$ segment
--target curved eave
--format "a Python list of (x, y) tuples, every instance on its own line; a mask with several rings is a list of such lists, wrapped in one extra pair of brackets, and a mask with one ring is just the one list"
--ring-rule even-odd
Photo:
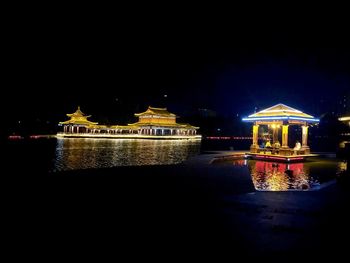
[(144, 112), (142, 113), (137, 113), (133, 114), (137, 117), (144, 116), (144, 115), (155, 116), (170, 117), (178, 117), (174, 114), (170, 113), (160, 113), (148, 112)]
[(79, 125), (88, 125), (86, 126), (93, 125), (98, 125), (98, 122), (79, 122), (73, 121), (67, 120), (69, 121), (59, 122), (60, 125), (68, 124)]
[(193, 126), (189, 124), (185, 123), (181, 124), (183, 123), (178, 123), (178, 124), (183, 126), (187, 128), (195, 129), (199, 129), (200, 127)]
[(242, 121), (246, 122), (265, 121), (299, 121), (311, 123), (318, 123), (320, 120), (316, 118), (306, 118), (302, 117), (286, 116), (273, 116), (269, 117), (251, 117), (243, 118)]
[(138, 126), (136, 127), (143, 126), (155, 126), (173, 128), (180, 128), (195, 129), (199, 129), (199, 127), (192, 126), (188, 124), (181, 124), (177, 123), (173, 124), (155, 123), (141, 123), (137, 122), (139, 123), (128, 124), (128, 125), (133, 126)]
[(285, 111), (280, 111), (282, 112), (264, 113), (256, 113), (249, 116), (247, 117), (252, 118), (269, 117), (298, 117), (302, 118), (313, 119), (314, 117), (308, 114), (302, 113), (303, 112), (298, 113)]
[(81, 114), (74, 113), (70, 114), (66, 114), (66, 116), (71, 117), (83, 117), (88, 118), (92, 116), (93, 115), (87, 115)]

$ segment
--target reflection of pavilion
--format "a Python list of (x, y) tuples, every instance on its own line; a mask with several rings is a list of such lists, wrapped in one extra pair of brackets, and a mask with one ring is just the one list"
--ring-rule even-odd
[[(288, 156), (297, 155), (306, 155), (310, 153), (310, 149), (308, 145), (308, 129), (310, 124), (314, 124), (319, 122), (319, 119), (316, 119), (312, 116), (290, 107), (283, 104), (278, 104), (274, 106), (258, 112), (251, 115), (246, 118), (243, 118), (243, 121), (254, 123), (253, 128), (253, 142), (251, 146), (250, 152), (254, 154), (267, 153), (274, 155)], [(273, 140), (271, 148), (260, 148), (258, 142), (258, 138), (259, 126), (266, 125), (273, 131)], [(302, 130), (301, 147), (296, 149), (290, 148), (288, 142), (288, 134), (289, 126), (294, 125), (301, 126)], [(278, 137), (280, 128), (282, 131), (282, 145), (279, 147)]]
[(316, 183), (316, 181), (311, 178), (310, 175), (309, 167), (305, 166), (304, 163), (284, 164), (277, 164), (272, 162), (256, 161), (248, 163), (248, 167), (252, 176), (253, 183), (256, 190), (280, 191), (284, 191), (292, 189), (306, 190), (312, 187), (312, 183)]

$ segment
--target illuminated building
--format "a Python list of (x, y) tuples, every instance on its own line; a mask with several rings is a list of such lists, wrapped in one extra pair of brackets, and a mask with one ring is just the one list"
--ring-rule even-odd
[[(242, 119), (244, 121), (253, 123), (253, 142), (251, 146), (251, 153), (258, 153), (262, 152), (266, 153), (266, 149), (260, 148), (258, 142), (259, 130), (259, 126), (266, 124), (273, 134), (272, 138), (273, 138), (272, 146), (279, 142), (278, 141), (279, 132), (281, 129), (282, 135), (282, 143), (278, 149), (271, 148), (271, 154), (277, 153), (280, 155), (293, 155), (308, 154), (310, 153), (310, 149), (308, 145), (308, 130), (310, 125), (318, 123), (319, 120), (310, 115), (304, 113), (298, 110), (282, 104), (278, 104), (274, 106), (260, 111)], [(302, 130), (301, 143), (301, 147), (297, 151), (293, 148), (289, 148), (288, 137), (289, 126), (293, 125), (301, 126)]]
[(345, 154), (342, 152), (349, 152), (346, 154), (349, 154), (350, 148), (350, 115), (348, 116), (344, 116), (338, 119), (345, 124), (342, 130), (340, 133), (340, 141), (339, 145), (338, 154), (341, 156)]
[(115, 138), (140, 138), (183, 139), (201, 139), (201, 136), (196, 134), (199, 128), (188, 124), (181, 124), (176, 122), (177, 117), (175, 114), (168, 112), (166, 108), (158, 108), (150, 107), (144, 112), (135, 114), (135, 116), (139, 118), (138, 122), (124, 126), (120, 125), (101, 125), (96, 122), (92, 122), (88, 120), (91, 115), (86, 115), (78, 108), (75, 112), (67, 115), (71, 119), (58, 124), (63, 127), (63, 132), (60, 132), (56, 135), (63, 137), (92, 137)]
[(341, 121), (347, 124), (348, 124), (349, 128), (350, 126), (350, 116), (345, 116), (340, 118), (339, 117), (339, 121)]

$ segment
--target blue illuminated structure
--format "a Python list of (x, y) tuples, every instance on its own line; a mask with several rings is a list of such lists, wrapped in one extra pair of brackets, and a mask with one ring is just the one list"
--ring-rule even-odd
[[(312, 116), (301, 111), (288, 106), (284, 104), (279, 104), (250, 115), (241, 120), (245, 122), (250, 122), (254, 123), (253, 128), (253, 143), (251, 147), (251, 153), (259, 153), (260, 148), (259, 147), (258, 141), (259, 125), (267, 125), (269, 129), (272, 129), (273, 133), (273, 145), (279, 145), (278, 135), (280, 127), (282, 130), (282, 147), (277, 153), (287, 155), (295, 153), (296, 149), (301, 153), (307, 154), (311, 152), (307, 144), (308, 131), (309, 125), (317, 124), (320, 120)], [(302, 143), (299, 148), (297, 145), (292, 149), (289, 148), (288, 143), (288, 127), (291, 125), (298, 125), (302, 127)]]
[(310, 118), (294, 117), (276, 116), (272, 117), (252, 117), (242, 118), (242, 121), (248, 122), (261, 121), (268, 120), (272, 121), (287, 120), (295, 120), (308, 122), (313, 123), (317, 123), (321, 120), (314, 118)]

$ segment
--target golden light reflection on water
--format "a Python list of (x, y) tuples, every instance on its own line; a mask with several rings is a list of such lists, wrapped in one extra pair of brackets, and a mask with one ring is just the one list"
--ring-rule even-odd
[(94, 168), (102, 168), (118, 166), (151, 165), (181, 163), (190, 157), (198, 154), (200, 149), (200, 141), (174, 140), (156, 140), (114, 139), (68, 138), (57, 139), (56, 151), (54, 163), (54, 171)]
[(338, 169), (337, 173), (339, 174), (343, 172), (347, 171), (348, 167), (348, 165), (346, 161), (342, 161), (344, 162), (339, 162), (338, 165)]
[(278, 191), (284, 191), (293, 189), (306, 190), (320, 185), (319, 181), (310, 175), (310, 171), (309, 166), (304, 163), (298, 163), (290, 164), (278, 163), (259, 161), (248, 161), (247, 165), (251, 174), (254, 186), (257, 190)]

